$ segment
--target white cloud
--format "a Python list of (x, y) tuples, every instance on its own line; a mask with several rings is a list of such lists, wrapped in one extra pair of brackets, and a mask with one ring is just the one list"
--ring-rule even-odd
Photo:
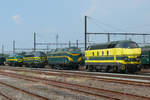
[(23, 24), (23, 17), (22, 19), (21, 15), (17, 14), (13, 16), (12, 17), (13, 21), (17, 24)]

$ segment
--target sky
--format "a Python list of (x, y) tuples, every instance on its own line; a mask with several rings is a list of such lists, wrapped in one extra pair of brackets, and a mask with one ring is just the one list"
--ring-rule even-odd
[[(42, 43), (40, 42), (52, 43), (56, 42), (56, 35), (59, 34), (58, 41), (65, 43), (69, 41), (74, 42), (78, 41), (84, 43), (84, 15), (88, 16), (88, 32), (125, 32), (150, 33), (150, 0), (0, 0), (0, 49), (3, 44), (6, 52), (12, 50), (12, 41), (15, 40), (16, 42), (16, 48), (33, 48), (33, 33), (36, 32), (37, 34), (37, 42)], [(95, 42), (106, 42), (106, 36), (104, 35), (100, 36), (95, 35), (89, 36), (88, 41)], [(130, 36), (126, 38), (133, 38), (136, 42), (142, 41), (142, 37)], [(119, 40), (124, 39), (124, 37), (116, 36), (111, 36), (111, 40)], [(146, 42), (149, 42), (149, 37), (146, 37)]]

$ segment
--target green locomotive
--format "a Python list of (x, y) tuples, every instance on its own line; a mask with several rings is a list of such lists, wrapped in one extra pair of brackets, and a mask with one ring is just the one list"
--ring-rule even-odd
[(80, 64), (81, 64), (82, 60), (82, 54), (80, 49), (76, 47), (69, 47), (71, 48), (56, 49), (49, 52), (47, 56), (48, 60), (49, 67), (50, 66), (52, 67), (50, 68), (57, 69), (78, 69)]
[(0, 65), (5, 65), (6, 58), (4, 57), (0, 57)]
[(10, 54), (6, 59), (6, 63), (10, 66), (22, 66), (23, 62), (23, 56), (22, 56), (18, 54)]
[(150, 68), (150, 48), (142, 48), (141, 59), (141, 64), (142, 68)]
[(47, 63), (47, 58), (45, 53), (40, 51), (35, 51), (37, 52), (30, 52), (26, 53), (24, 57), (23, 58), (23, 64), (28, 67), (33, 67), (40, 68), (38, 67), (43, 68), (44, 68)]

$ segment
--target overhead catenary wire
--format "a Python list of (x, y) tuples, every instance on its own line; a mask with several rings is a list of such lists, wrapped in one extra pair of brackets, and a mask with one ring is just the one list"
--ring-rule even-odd
[[(102, 33), (98, 32), (97, 33), (95, 32), (87, 32), (87, 30), (85, 32), (85, 51), (87, 47), (87, 39), (86, 41), (87, 36), (92, 35), (107, 35), (108, 36), (107, 40), (108, 38), (108, 42), (110, 42), (110, 35), (119, 35), (126, 36), (126, 38), (125, 36), (126, 40), (128, 35), (132, 36), (132, 37), (136, 35), (141, 36), (143, 35), (143, 42), (145, 43), (139, 43), (141, 44), (145, 44), (146, 43), (145, 40), (145, 36), (149, 36), (150, 34), (149, 33), (139, 32), (141, 33), (133, 32), (125, 32), (125, 30), (119, 29), (112, 26), (99, 21), (97, 19), (87, 16), (85, 16), (85, 29), (87, 29), (87, 26), (86, 28), (87, 24), (86, 26), (87, 22), (87, 18), (88, 19), (94, 20), (94, 22), (97, 26), (98, 25), (97, 22), (101, 22), (99, 23), (108, 27), (110, 27), (118, 31), (119, 30), (124, 31), (122, 32), (100, 32)], [(149, 44), (148, 42), (147, 44)]]
[[(92, 20), (95, 24), (100, 25), (100, 24), (109, 28), (111, 28), (115, 31), (120, 31), (124, 32), (127, 31), (119, 28), (117, 28), (109, 24), (107, 24), (92, 17), (87, 16), (89, 17), (86, 18), (91, 19), (91, 22)], [(106, 31), (106, 30), (105, 29), (105, 31)], [(108, 32), (108, 31), (107, 30), (107, 32)]]

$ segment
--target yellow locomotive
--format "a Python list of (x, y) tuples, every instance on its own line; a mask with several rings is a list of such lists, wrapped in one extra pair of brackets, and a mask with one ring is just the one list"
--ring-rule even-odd
[(89, 46), (87, 50), (85, 52), (85, 59), (86, 69), (90, 71), (95, 71), (112, 72), (130, 73), (134, 73), (135, 72), (140, 71), (140, 62), (141, 48), (136, 44), (137, 43), (132, 41), (126, 40), (122, 41), (115, 41), (102, 44), (98, 44)]

